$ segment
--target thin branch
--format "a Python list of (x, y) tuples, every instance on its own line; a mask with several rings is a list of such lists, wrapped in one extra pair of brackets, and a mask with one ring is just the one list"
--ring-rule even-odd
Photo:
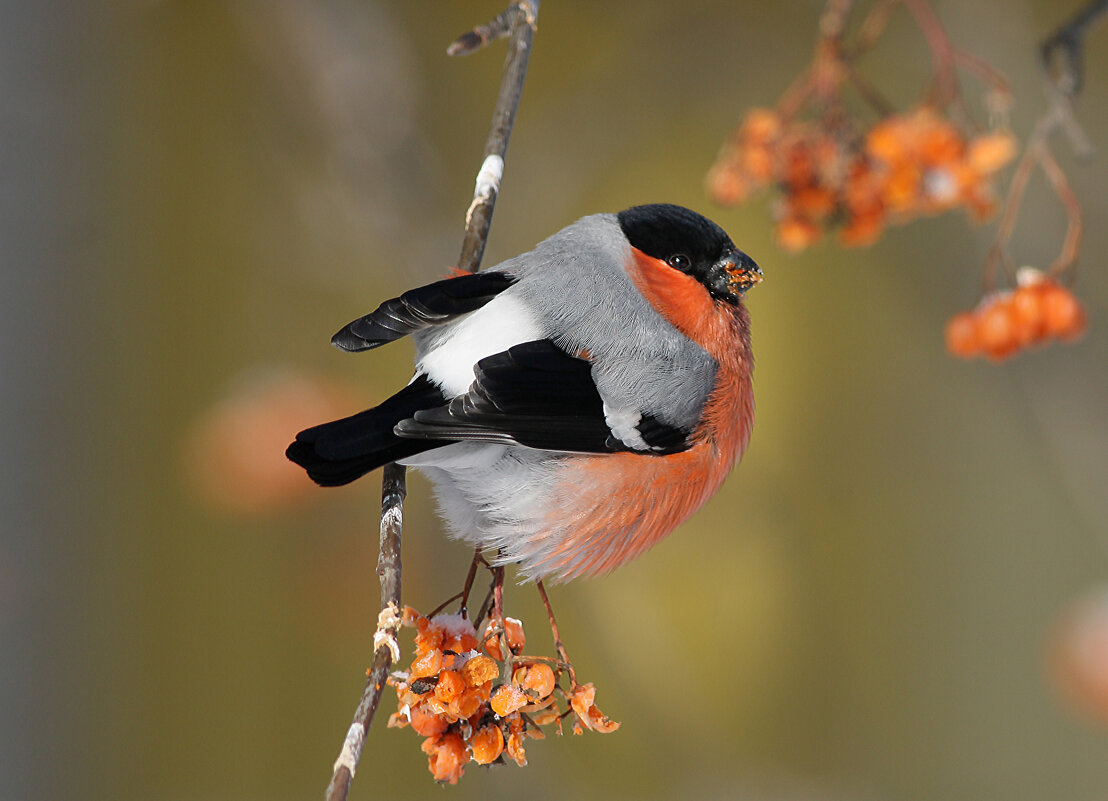
[(375, 650), (373, 664), (368, 673), (367, 682), (339, 756), (335, 763), (332, 778), (325, 795), (327, 801), (344, 801), (363, 749), (366, 734), (372, 722), (392, 663), (399, 659), (399, 648), (395, 639), (400, 627), (402, 506), (406, 491), (403, 467), (390, 463), (384, 467), (382, 482), (382, 509), (380, 529), (380, 546), (377, 573), (380, 581), (382, 606), (374, 639)]
[(1079, 252), (1083, 228), (1081, 207), (1066, 178), (1065, 174), (1049, 150), (1044, 148), (1041, 157), (1041, 167), (1066, 211), (1068, 223), (1062, 249), (1047, 271), (1049, 275), (1057, 277), (1072, 266), (1076, 261)]
[(512, 8), (508, 8), (488, 23), (476, 27), (472, 30), (461, 35), (448, 48), (446, 53), (450, 56), (459, 56), (471, 54), (484, 47), (492, 41), (508, 35), (511, 27), (511, 14)]
[[(382, 606), (374, 639), (374, 659), (367, 682), (326, 791), (326, 801), (345, 801), (391, 666), (400, 657), (396, 637), (400, 625), (402, 505), (406, 492), (404, 467), (389, 463), (383, 470), (379, 560), (377, 571), (381, 587)], [(465, 48), (475, 35), (479, 46), (503, 33), (498, 32), (499, 20), (506, 24), (510, 38), (502, 81), (485, 150), (485, 157), (477, 179), (474, 200), (467, 213), (466, 226), (458, 268), (473, 273), (480, 265), (490, 227), (506, 153), (527, 69), (540, 0), (519, 0), (492, 22), (459, 39), (451, 48), (453, 53), (470, 52), (476, 47)], [(481, 40), (481, 31), (485, 31), (486, 39)]]
[(1066, 211), (1068, 224), (1061, 250), (1046, 272), (1056, 278), (1070, 270), (1076, 263), (1083, 231), (1081, 207), (1063, 171), (1050, 151), (1050, 139), (1059, 129), (1066, 134), (1078, 157), (1086, 157), (1092, 153), (1092, 146), (1074, 115), (1074, 101), (1083, 83), (1083, 38), (1089, 26), (1108, 11), (1108, 0), (1093, 0), (1045, 39), (1038, 50), (1047, 81), (1048, 110), (1039, 120), (1029, 138), (1023, 154), (1012, 177), (992, 246), (986, 258), (983, 279), (986, 293), (994, 288), (998, 266), (1004, 267), (1013, 283), (1012, 262), (1008, 249), (1027, 184), (1036, 166), (1040, 167)]
[(484, 599), (478, 610), (477, 615), (472, 619), (473, 624), (479, 632), (481, 629), (481, 625), (489, 614), (491, 609), (494, 597), (496, 583), (495, 574), (494, 574), (488, 590)]
[(1089, 26), (1108, 10), (1108, 0), (1093, 0), (1058, 29), (1047, 37), (1040, 46), (1040, 60), (1048, 83), (1047, 94), (1052, 108), (1059, 116), (1060, 126), (1067, 136), (1076, 155), (1080, 158), (1087, 158), (1093, 154), (1093, 146), (1076, 119), (1073, 104), (1084, 83), (1084, 36)]
[(550, 626), (555, 643), (555, 647), (560, 659), (565, 665), (570, 677), (571, 689), (577, 688), (576, 675), (561, 638), (551, 605), (542, 580), (537, 580), (536, 584), (545, 609), (547, 613)]
[(895, 114), (895, 108), (851, 63), (847, 68), (848, 79), (858, 93), (877, 113), (882, 118)]
[(484, 152), (484, 158), (476, 183), (474, 197), (466, 216), (466, 228), (457, 268), (467, 272), (476, 272), (481, 263), (504, 167), (504, 160), (518, 107), (529, 60), (540, 0), (521, 0), (508, 8), (502, 16), (510, 17), (510, 37), (502, 81), (493, 114), (491, 125)]
[(1040, 46), (1040, 57), (1044, 67), (1054, 84), (1062, 91), (1071, 96), (1076, 95), (1082, 87), (1084, 76), (1083, 39), (1088, 28), (1095, 20), (1108, 11), (1108, 0), (1093, 0), (1046, 38)]

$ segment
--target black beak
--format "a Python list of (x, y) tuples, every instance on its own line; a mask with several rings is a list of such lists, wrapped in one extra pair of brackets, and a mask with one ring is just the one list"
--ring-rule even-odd
[(740, 251), (736, 250), (722, 258), (710, 268), (705, 282), (712, 296), (736, 305), (746, 291), (763, 280), (762, 271), (750, 257)]

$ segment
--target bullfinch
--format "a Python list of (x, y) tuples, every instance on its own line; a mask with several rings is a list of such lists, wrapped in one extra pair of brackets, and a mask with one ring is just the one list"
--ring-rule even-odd
[(652, 204), (582, 218), (521, 255), (481, 272), (450, 278), (408, 291), (341, 329), (331, 341), (345, 351), (369, 350), (411, 334), (416, 344), (415, 375), (407, 386), (375, 408), (299, 432), (286, 454), (322, 486), (343, 485), (391, 461), (423, 470), (435, 487), (440, 512), (451, 534), (481, 548), (497, 549), (499, 563), (517, 563), (524, 579), (564, 580), (606, 572), (645, 551), (683, 522), (713, 495), (748, 445), (754, 414), (749, 316), (741, 298), (762, 276), (761, 270), (713, 221), (678, 205)]

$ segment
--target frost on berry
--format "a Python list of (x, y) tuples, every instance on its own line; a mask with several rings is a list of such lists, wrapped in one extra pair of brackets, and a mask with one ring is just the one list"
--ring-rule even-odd
[(527, 705), (530, 699), (519, 689), (510, 685), (502, 685), (493, 692), (490, 701), (492, 711), (499, 717), (507, 717)]
[[(389, 728), (410, 728), (423, 738), (422, 749), (428, 756), (428, 767), (435, 781), (456, 784), (469, 764), (502, 764), (509, 760), (523, 767), (527, 762), (524, 739), (546, 739), (545, 726), (561, 735), (563, 719), (572, 715), (578, 726), (599, 732), (611, 732), (619, 727), (596, 708), (594, 685), (577, 685), (567, 665), (552, 658), (521, 655), (525, 640), (521, 621), (511, 618), (486, 626), (479, 638), (470, 621), (458, 615), (439, 615), (429, 619), (407, 606), (403, 613), (404, 625), (416, 628), (415, 654), (407, 672), (395, 672), (388, 681), (397, 692), (398, 711), (389, 718)], [(502, 658), (502, 641), (508, 645), (507, 661)]]

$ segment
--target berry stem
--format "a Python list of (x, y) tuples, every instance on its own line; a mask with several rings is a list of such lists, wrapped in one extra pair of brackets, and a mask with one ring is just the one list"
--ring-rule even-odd
[(542, 580), (537, 580), (536, 585), (546, 611), (554, 640), (556, 650), (560, 658), (565, 665), (570, 677), (571, 691), (577, 687), (575, 672), (562, 641), (554, 614)]

